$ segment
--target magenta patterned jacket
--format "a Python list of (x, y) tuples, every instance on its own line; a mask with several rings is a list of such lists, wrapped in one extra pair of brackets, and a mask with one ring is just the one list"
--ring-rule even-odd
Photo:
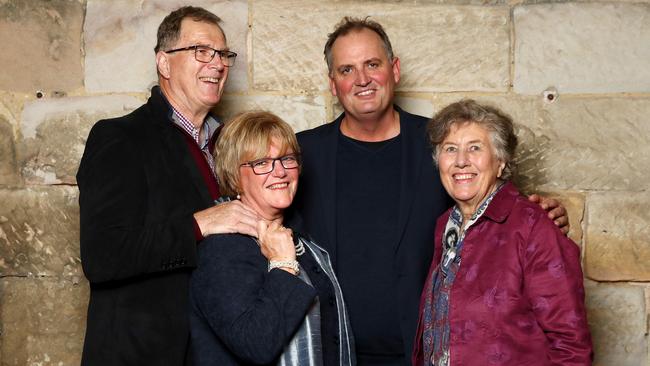
[[(592, 344), (585, 313), (583, 280), (578, 246), (560, 232), (540, 207), (519, 194), (515, 186), (509, 181), (494, 198), (483, 215), (467, 232), (461, 255), (461, 264), (451, 291), (449, 307), (451, 366), (470, 365), (590, 365), (592, 360)], [(435, 253), (424, 291), (432, 289), (432, 275), (437, 269), (441, 257), (442, 235), (451, 210), (447, 210), (437, 221), (435, 237)], [(413, 365), (430, 365), (422, 359), (422, 301), (420, 303), (420, 319), (413, 354)]]

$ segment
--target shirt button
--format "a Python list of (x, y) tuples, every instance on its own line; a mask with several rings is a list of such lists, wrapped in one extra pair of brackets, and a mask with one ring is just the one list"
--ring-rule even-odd
[(329, 297), (329, 302), (330, 306), (334, 306), (336, 302), (335, 303), (335, 298), (332, 296)]

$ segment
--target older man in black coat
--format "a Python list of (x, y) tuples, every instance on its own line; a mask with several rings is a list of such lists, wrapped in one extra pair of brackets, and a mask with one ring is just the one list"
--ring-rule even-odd
[(257, 216), (238, 201), (216, 206), (212, 206), (220, 191), (213, 173), (212, 142), (220, 123), (208, 113), (220, 100), (230, 67), (234, 64), (236, 54), (228, 49), (225, 36), (215, 15), (201, 8), (183, 7), (169, 14), (159, 27), (156, 60), (160, 87), (154, 87), (147, 103), (125, 117), (98, 122), (91, 130), (77, 176), (80, 193), (81, 249), (82, 265), (91, 289), (82, 365), (189, 365), (188, 283), (190, 272), (197, 265), (196, 244), (208, 234), (238, 232), (254, 235)]

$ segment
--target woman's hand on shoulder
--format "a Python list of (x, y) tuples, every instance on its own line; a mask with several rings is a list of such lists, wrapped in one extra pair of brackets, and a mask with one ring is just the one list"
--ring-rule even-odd
[[(258, 240), (262, 254), (270, 261), (295, 261), (296, 257), (292, 230), (282, 226), (279, 221), (274, 221), (270, 222), (262, 220), (258, 220), (257, 230)], [(291, 269), (284, 267), (280, 268), (294, 274), (296, 273)]]

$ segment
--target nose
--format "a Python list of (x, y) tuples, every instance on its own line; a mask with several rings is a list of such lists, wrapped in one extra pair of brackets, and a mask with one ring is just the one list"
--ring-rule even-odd
[(215, 69), (219, 71), (223, 71), (225, 67), (225, 65), (220, 56), (217, 52), (215, 54), (212, 60), (208, 63), (208, 67), (211, 68)]
[(282, 177), (286, 176), (286, 170), (279, 159), (277, 159), (273, 161), (272, 172), (271, 172), (273, 176), (278, 177)]
[(367, 74), (365, 69), (362, 68), (357, 74), (357, 78), (356, 81), (357, 85), (361, 86), (365, 86), (369, 84), (370, 80), (370, 79)]
[(469, 165), (468, 154), (465, 150), (461, 149), (459, 149), (456, 155), (455, 165), (461, 168), (465, 167)]

